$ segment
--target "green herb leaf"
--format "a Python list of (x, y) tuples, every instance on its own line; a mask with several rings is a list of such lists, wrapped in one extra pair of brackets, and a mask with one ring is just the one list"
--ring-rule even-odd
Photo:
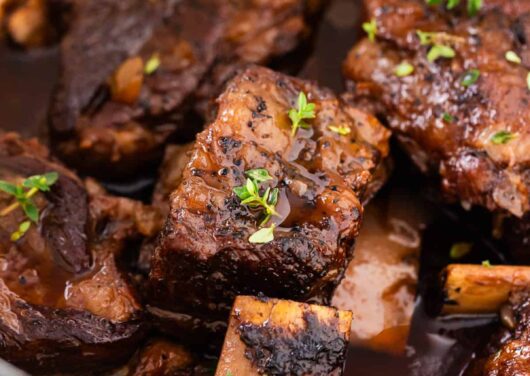
[(31, 222), (38, 223), (39, 219), (39, 210), (31, 199), (36, 193), (49, 191), (51, 186), (57, 182), (59, 175), (57, 172), (50, 172), (42, 175), (36, 175), (28, 177), (21, 184), (16, 185), (2, 181), (0, 181), (0, 190), (13, 195), (16, 201), (12, 204), (3, 209), (0, 210), (0, 217), (4, 216), (21, 207), (29, 221), (25, 221), (19, 225), (19, 230), (15, 232), (11, 235), (11, 239), (15, 241), (19, 240), (26, 232)]
[(252, 209), (263, 208), (264, 210), (264, 218), (260, 223), (261, 226), (268, 222), (272, 215), (278, 215), (275, 209), (275, 205), (277, 204), (279, 195), (279, 189), (268, 187), (261, 197), (260, 192), (260, 184), (266, 181), (272, 180), (273, 178), (266, 169), (260, 169), (247, 170), (245, 173), (248, 177), (244, 186), (233, 188), (233, 192), (238, 196), (241, 201), (241, 205), (246, 205)]
[(521, 58), (515, 52), (511, 51), (507, 51), (505, 55), (504, 53), (504, 57), (511, 63), (517, 64), (521, 64), (522, 62)]
[(263, 244), (268, 243), (274, 240), (274, 230), (275, 226), (274, 224), (269, 227), (263, 228), (257, 231), (249, 237), (249, 241), (250, 243), (259, 244)]
[(38, 223), (39, 215), (39, 211), (38, 209), (32, 201), (29, 201), (21, 205), (26, 215), (29, 219), (35, 223)]
[(444, 114), (443, 112), (442, 118), (445, 122), (452, 123), (454, 121), (454, 117), (450, 114), (446, 112)]
[(367, 33), (368, 37), (368, 39), (372, 42), (374, 42), (377, 34), (377, 24), (375, 19), (373, 19), (369, 22), (366, 22), (362, 24), (362, 26), (363, 30)]
[(447, 7), (447, 9), (452, 10), (450, 9), (454, 9), (457, 5), (458, 6), (460, 2), (460, 0), (448, 0)]
[(22, 183), (23, 187), (28, 188), (34, 188), (42, 192), (46, 192), (50, 190), (50, 186), (54, 184), (58, 179), (58, 173), (54, 172), (41, 175), (37, 175), (29, 177)]
[[(468, 0), (467, 9), (469, 15), (472, 16), (476, 15), (482, 6), (482, 0)], [(460, 4), (460, 0), (448, 0), (447, 5), (447, 9), (451, 10), (458, 6)], [(433, 5), (438, 5), (443, 1), (441, 0), (426, 0), (427, 4), (432, 6)]]
[(517, 135), (511, 132), (502, 130), (496, 133), (491, 137), (490, 141), (494, 144), (499, 145), (508, 143), (508, 142), (517, 137)]
[(338, 126), (331, 125), (327, 127), (330, 129), (329, 130), (343, 136), (345, 136), (351, 133), (351, 129), (347, 126), (342, 125)]
[(462, 77), (461, 84), (462, 86), (467, 87), (468, 87), (476, 83), (479, 78), (481, 73), (478, 69), (471, 69), (467, 71), (466, 71)]
[(416, 32), (420, 40), (420, 44), (423, 45), (430, 45), (433, 43), (433, 39), (436, 33), (432, 32), (424, 32), (420, 30), (417, 30)]
[(433, 46), (432, 46), (427, 55), (427, 58), (429, 62), (433, 62), (440, 58), (451, 58), (455, 57), (456, 54), (452, 47), (437, 44)]
[(467, 9), (468, 13), (470, 16), (474, 16), (478, 13), (481, 8), (483, 4), (483, 0), (468, 0), (468, 4)]
[(453, 259), (459, 259), (465, 256), (470, 252), (472, 248), (472, 244), (470, 243), (463, 242), (459, 243), (455, 243), (451, 248), (450, 253), (450, 257)]
[(255, 196), (258, 192), (258, 188), (256, 184), (253, 180), (249, 179), (247, 179), (246, 184), (246, 188), (250, 196)]
[(8, 194), (13, 195), (15, 196), (17, 193), (17, 187), (14, 185), (8, 182), (1, 180), (0, 181), (0, 191), (2, 191)]
[(247, 186), (242, 186), (240, 187), (236, 187), (233, 189), (234, 193), (238, 196), (239, 199), (244, 200), (250, 197), (251, 196), (246, 187)]
[(152, 74), (160, 67), (161, 63), (158, 53), (154, 53), (146, 63), (144, 67), (144, 73), (148, 75)]
[(491, 268), (492, 266), (489, 260), (484, 260), (481, 265), (485, 267)]
[(408, 76), (414, 72), (414, 66), (408, 62), (407, 61), (403, 61), (396, 67), (395, 71), (395, 75), (398, 77), (404, 77)]
[(278, 188), (274, 188), (271, 193), (267, 200), (268, 204), (274, 206), (277, 204), (279, 195), (279, 190)]
[(257, 183), (261, 183), (269, 180), (273, 180), (273, 178), (266, 169), (260, 168), (258, 169), (254, 169), (248, 170), (245, 172), (246, 176), (252, 179)]
[(15, 242), (22, 238), (29, 229), (31, 225), (31, 222), (29, 221), (23, 221), (19, 226), (18, 230), (11, 234), (11, 241)]
[(313, 119), (316, 117), (315, 112), (315, 103), (308, 103), (306, 95), (304, 92), (300, 92), (298, 98), (298, 109), (290, 109), (288, 113), (290, 119), (292, 123), (292, 136), (295, 136), (297, 131), (299, 127), (306, 129), (310, 126), (303, 120), (309, 119)]

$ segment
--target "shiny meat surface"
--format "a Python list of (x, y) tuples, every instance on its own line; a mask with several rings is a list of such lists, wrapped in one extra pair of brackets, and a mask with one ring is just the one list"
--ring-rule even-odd
[[(352, 255), (354, 240), (358, 233), (363, 210), (362, 203), (372, 195), (383, 170), (383, 160), (387, 156), (389, 133), (372, 117), (341, 101), (328, 90), (319, 88), (312, 83), (296, 79), (259, 67), (250, 67), (232, 80), (218, 100), (219, 111), (214, 122), (198, 135), (180, 184), (170, 197), (170, 212), (151, 261), (151, 304), (166, 309), (193, 315), (210, 320), (226, 320), (233, 299), (240, 294), (264, 294), (268, 296), (318, 302), (329, 302), (330, 294), (340, 280)], [(275, 224), (274, 240), (265, 244), (250, 244), (249, 237), (259, 229), (259, 212), (241, 204), (233, 189), (245, 183), (245, 171), (264, 167), (274, 179), (266, 186), (279, 188), (277, 215), (270, 220)], [(309, 129), (300, 129), (294, 138), (291, 134), (291, 122), (287, 114), (290, 108), (294, 108), (300, 91), (307, 93), (308, 100), (316, 104), (316, 116)], [(341, 136), (328, 128), (339, 124), (349, 129), (349, 134)]]
[[(104, 5), (81, 1), (77, 8), (71, 32), (67, 36), (62, 46), (62, 76), (52, 111), (51, 125), (58, 152), (70, 164), (92, 175), (114, 179), (126, 175), (130, 176), (161, 157), (164, 145), (175, 131), (194, 128), (194, 120), (188, 116), (193, 106), (202, 116), (207, 110), (209, 100), (219, 94), (224, 83), (245, 63), (267, 63), (273, 58), (293, 50), (308, 34), (306, 19), (310, 9), (305, 0), (277, 0), (273, 1), (247, 0), (228, 2), (224, 0), (184, 0), (175, 5), (175, 1), (148, 2), (107, 0)], [(108, 39), (108, 34), (116, 34), (121, 44)], [(93, 38), (86, 38), (88, 32)]]
[[(73, 372), (89, 368), (105, 369), (125, 361), (134, 351), (134, 347), (144, 334), (139, 303), (127, 279), (120, 271), (116, 261), (120, 255), (127, 252), (128, 242), (140, 240), (144, 236), (152, 236), (158, 226), (156, 213), (136, 201), (108, 196), (94, 181), (83, 182), (63, 166), (49, 157), (48, 150), (34, 140), (25, 141), (14, 134), (0, 135), (0, 179), (17, 183), (32, 175), (55, 171), (59, 173), (59, 179), (46, 194), (39, 193), (33, 198), (41, 213), (39, 225), (33, 225), (21, 239), (15, 242), (9, 238), (25, 218), (20, 208), (0, 217), (0, 298), (2, 305), (0, 316), (0, 356), (33, 373)], [(0, 196), (0, 207), (4, 208), (12, 203), (12, 197), (2, 192)]]
[(511, 299), (510, 305), (507, 305), (501, 314), (506, 318), (503, 321), (506, 326), (511, 326), (511, 328), (504, 327), (493, 339), (489, 346), (491, 347), (491, 354), (487, 360), (479, 360), (470, 371), (468, 375), (487, 376), (503, 376), (528, 375), (530, 371), (530, 302), (528, 293), (521, 292), (514, 295)]
[[(444, 192), (450, 198), (460, 200), (464, 206), (479, 205), (520, 217), (530, 211), (530, 175), (528, 150), (530, 146), (530, 90), (527, 83), (527, 76), (530, 65), (530, 3), (524, 0), (506, 1), (487, 1), (477, 17), (467, 16), (464, 1), (459, 8), (450, 11), (441, 6), (429, 7), (423, 0), (364, 0), (369, 18), (377, 22), (377, 39), (373, 44), (366, 38), (353, 48), (344, 64), (344, 71), (355, 100), (368, 105), (386, 120), (414, 161), (423, 170), (439, 174)], [(451, 47), (456, 57), (430, 61), (426, 58), (431, 47), (420, 43), (417, 30), (436, 33), (433, 43)], [(399, 78), (394, 71), (401, 62), (407, 62), (414, 67), (413, 73)], [(515, 53), (523, 61), (519, 64), (507, 60), (504, 55), (509, 51)], [(479, 75), (474, 83), (468, 73), (478, 69)], [(509, 134), (507, 138), (499, 138), (500, 131)]]
[(189, 351), (184, 347), (168, 340), (160, 338), (156, 338), (149, 341), (139, 352), (134, 358), (128, 368), (127, 376), (203, 376), (211, 375), (212, 371)]

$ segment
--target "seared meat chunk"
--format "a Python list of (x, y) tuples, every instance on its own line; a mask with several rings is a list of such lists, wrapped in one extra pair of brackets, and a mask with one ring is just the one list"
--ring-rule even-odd
[(29, 176), (58, 172), (58, 179), (48, 192), (38, 193), (32, 198), (40, 213), (38, 225), (33, 225), (17, 240), (11, 236), (27, 218), (20, 207), (9, 210), (13, 197), (4, 191), (0, 192), (0, 257), (2, 265), (0, 269), (0, 297), (2, 304), (0, 315), (0, 357), (34, 373), (48, 373), (85, 371), (87, 366), (95, 370), (108, 368), (127, 360), (145, 332), (139, 303), (125, 276), (119, 270), (116, 258), (125, 251), (129, 241), (138, 241), (143, 236), (152, 236), (157, 226), (155, 213), (141, 204), (130, 200), (108, 196), (93, 182), (84, 183), (62, 165), (50, 159), (47, 149), (34, 141), (24, 141), (14, 134), (0, 135), (0, 179), (17, 185)]
[(286, 300), (264, 299), (246, 296), (238, 296), (235, 301), (232, 311), (223, 349), (215, 376), (236, 375), (317, 375), (321, 376), (330, 375), (338, 376), (342, 375), (349, 339), (352, 313), (348, 311), (339, 311), (333, 308), (315, 305), (310, 305)]
[(207, 376), (212, 374), (211, 367), (205, 360), (199, 358), (182, 346), (163, 338), (156, 338), (150, 340), (139, 352), (132, 360), (127, 367), (127, 376), (200, 376), (202, 375)]
[(277, 0), (264, 2), (260, 0), (229, 1), (221, 0), (192, 0), (151, 2), (135, 0), (106, 0), (104, 4), (81, 0), (75, 11), (71, 30), (62, 44), (62, 76), (51, 111), (51, 127), (57, 150), (64, 160), (85, 172), (109, 179), (132, 175), (161, 157), (164, 144), (182, 126), (194, 130), (188, 115), (192, 106), (205, 112), (209, 99), (217, 95), (225, 81), (244, 63), (266, 63), (272, 59), (294, 49), (307, 34), (306, 15), (310, 10), (305, 0)]
[[(382, 176), (383, 160), (387, 155), (389, 133), (372, 117), (343, 102), (330, 92), (311, 83), (258, 67), (250, 67), (232, 80), (217, 101), (219, 108), (216, 120), (198, 135), (179, 185), (170, 197), (170, 212), (151, 261), (150, 282), (150, 305), (206, 320), (226, 320), (235, 295), (249, 294), (327, 303), (352, 256), (354, 240), (358, 233), (363, 210), (362, 203), (374, 193), (376, 177)], [(269, 176), (256, 194), (276, 195), (275, 213), (268, 221), (257, 207), (245, 205), (234, 191), (239, 191), (251, 179), (245, 179), (257, 169)], [(315, 118), (310, 120), (293, 135), (289, 110), (295, 107), (302, 91), (315, 106)], [(275, 239), (268, 241), (251, 240), (257, 231), (266, 231), (266, 226)], [(342, 134), (335, 132), (338, 128), (344, 129)]]
[(501, 320), (503, 325), (497, 333), (495, 333), (485, 350), (486, 356), (480, 355), (476, 361), (472, 364), (466, 374), (470, 376), (503, 376), (528, 375), (530, 368), (530, 301), (528, 292), (520, 291), (513, 294), (510, 299), (510, 303), (503, 307), (501, 314)]
[[(366, 38), (352, 49), (343, 67), (355, 100), (368, 104), (386, 120), (414, 161), (425, 172), (430, 171), (440, 175), (442, 188), (449, 198), (460, 200), (464, 206), (479, 205), (519, 217), (530, 211), (530, 172), (529, 168), (530, 116), (530, 91), (527, 80), (530, 63), (528, 42), (530, 38), (530, 6), (527, 0), (503, 1), (486, 1), (477, 16), (469, 16), (465, 10), (465, 1), (456, 9), (448, 10), (443, 6), (428, 6), (424, 0), (364, 0), (369, 17), (377, 23), (377, 37), (375, 43)], [(396, 70), (401, 63), (410, 64), (401, 66), (401, 73)], [(442, 50), (446, 57), (436, 56)]]

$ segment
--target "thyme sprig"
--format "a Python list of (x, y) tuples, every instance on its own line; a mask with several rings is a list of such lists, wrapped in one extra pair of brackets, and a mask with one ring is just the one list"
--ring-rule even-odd
[(25, 235), (31, 226), (32, 222), (37, 224), (39, 220), (39, 211), (32, 198), (39, 192), (46, 192), (50, 191), (50, 187), (57, 181), (59, 176), (57, 172), (51, 172), (41, 175), (37, 175), (28, 177), (20, 184), (15, 185), (6, 181), (0, 180), (0, 191), (6, 193), (14, 198), (14, 202), (10, 205), (0, 210), (0, 217), (6, 216), (20, 207), (23, 211), (28, 219), (19, 224), (18, 229), (11, 234), (11, 240), (15, 242)]
[(304, 92), (300, 92), (298, 98), (297, 104), (297, 108), (295, 110), (294, 108), (290, 109), (288, 115), (291, 120), (292, 124), (292, 134), (293, 138), (296, 135), (298, 128), (309, 129), (310, 125), (304, 121), (307, 120), (316, 118), (315, 111), (315, 103), (308, 103), (306, 95)]
[(260, 184), (273, 179), (269, 174), (267, 170), (262, 168), (245, 171), (247, 177), (246, 184), (242, 186), (233, 189), (234, 193), (239, 197), (242, 205), (246, 205), (253, 209), (261, 207), (264, 209), (265, 215), (264, 219), (260, 222), (260, 226), (262, 226), (268, 222), (272, 215), (278, 215), (275, 209), (278, 199), (279, 189), (277, 188), (272, 189), (270, 187), (266, 189), (262, 196), (260, 193)]
[[(245, 171), (247, 178), (245, 185), (232, 189), (241, 201), (241, 205), (246, 205), (252, 209), (263, 208), (265, 216), (261, 221), (259, 225), (260, 227), (265, 225), (273, 215), (279, 216), (275, 208), (278, 201), (279, 192), (279, 188), (266, 188), (263, 194), (260, 194), (261, 183), (268, 181), (273, 179), (267, 170), (262, 168)], [(252, 243), (266, 243), (273, 240), (273, 232), (275, 224), (267, 228), (262, 228), (252, 235), (248, 240)]]

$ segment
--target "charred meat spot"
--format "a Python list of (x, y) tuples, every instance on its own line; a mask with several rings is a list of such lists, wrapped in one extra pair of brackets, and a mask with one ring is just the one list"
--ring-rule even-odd
[(256, 110), (260, 113), (266, 110), (267, 110), (267, 106), (265, 101), (264, 101), (262, 97), (258, 96), (256, 99), (258, 103)]
[(252, 110), (252, 118), (256, 119), (271, 118), (272, 118), (272, 116), (260, 113), (258, 111)]
[[(305, 312), (303, 316), (305, 324), (305, 330), (292, 331), (279, 327), (270, 327), (266, 324), (258, 325), (243, 323), (238, 327), (240, 337), (246, 347), (245, 355), (257, 368), (260, 374), (275, 375), (326, 375), (342, 365), (347, 344), (338, 330), (336, 322), (321, 322), (313, 312)], [(337, 321), (334, 317), (331, 321)]]
[(220, 137), (218, 141), (219, 146), (221, 147), (224, 154), (226, 154), (236, 148), (238, 148), (241, 146), (241, 142), (232, 138), (228, 137)]
[(518, 19), (513, 25), (512, 29), (515, 36), (518, 42), (522, 45), (524, 45), (528, 43), (527, 38), (525, 30), (525, 25), (522, 19)]
[(191, 174), (192, 176), (196, 176), (200, 177), (203, 176), (204, 172), (205, 171), (196, 168), (192, 168), (194, 169), (191, 169)]

